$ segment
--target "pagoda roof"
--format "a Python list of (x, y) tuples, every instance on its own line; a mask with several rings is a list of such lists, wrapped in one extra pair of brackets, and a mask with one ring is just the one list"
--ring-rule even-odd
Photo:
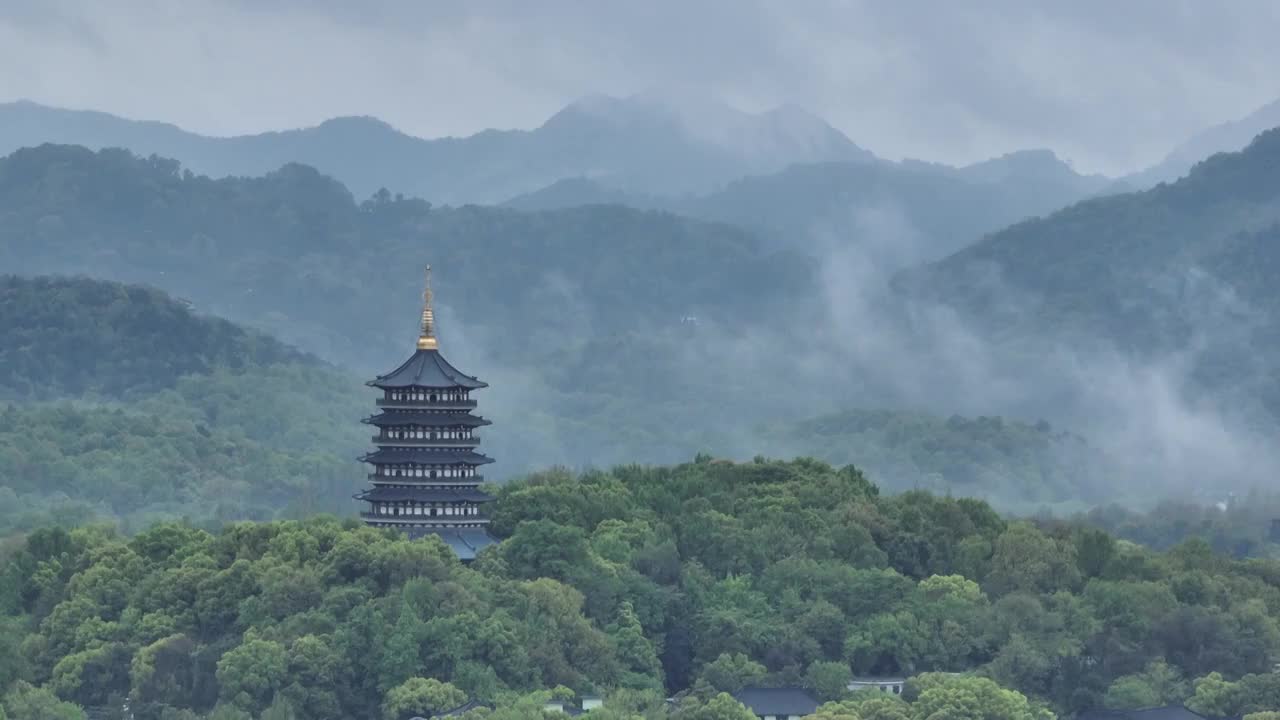
[(441, 354), (437, 349), (417, 349), (412, 356), (396, 369), (367, 383), (371, 386), (385, 389), (415, 387), (446, 389), (451, 388), (474, 389), (488, 387), (487, 383), (465, 374), (453, 367)]
[(804, 689), (796, 687), (774, 688), (747, 687), (734, 694), (734, 699), (746, 706), (755, 716), (797, 717), (809, 715), (815, 712), (819, 705), (818, 701)]
[(424, 412), (423, 411), (394, 411), (383, 412), (366, 419), (362, 422), (380, 427), (410, 425), (440, 427), (460, 426), (471, 427), (479, 427), (493, 424), (488, 419), (466, 413)]
[(418, 526), (407, 529), (410, 538), (417, 539), (433, 534), (438, 536), (456, 553), (460, 560), (465, 561), (474, 560), (478, 552), (483, 548), (498, 542), (483, 528), (466, 528), (424, 527)]
[(373, 502), (390, 502), (413, 501), (436, 502), (463, 502), (482, 503), (492, 501), (493, 496), (473, 488), (456, 489), (428, 487), (396, 487), (378, 486), (365, 490), (356, 496), (357, 499)]
[(358, 459), (362, 461), (378, 464), (405, 463), (428, 464), (457, 464), (480, 465), (491, 463), (492, 459), (468, 449), (419, 449), (395, 447), (383, 447)]

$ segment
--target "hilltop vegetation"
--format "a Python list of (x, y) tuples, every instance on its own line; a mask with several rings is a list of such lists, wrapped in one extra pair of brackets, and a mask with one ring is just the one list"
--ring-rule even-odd
[(0, 350), (0, 410), (0, 535), (45, 524), (75, 524), (91, 518), (122, 519), (128, 529), (158, 517), (185, 517), (201, 522), (347, 509), (352, 481), (360, 472), (352, 459), (361, 445), (358, 421), (366, 400), (354, 379), (266, 336), (218, 319), (194, 315), (185, 305), (156, 290), (85, 279), (0, 277), (0, 333), (10, 340)]
[[(496, 502), (494, 530), (508, 539), (465, 568), (435, 539), (413, 542), (330, 520), (234, 525), (216, 533), (165, 524), (128, 539), (99, 528), (41, 530), (7, 549), (0, 571), (0, 694), (11, 718), (32, 704), (118, 707), (127, 696), (137, 719), (294, 717), (305, 720), (428, 714), (474, 698), (499, 705), (494, 720), (531, 717), (545, 693), (603, 693), (611, 706), (600, 717), (660, 717), (664, 694), (677, 692), (676, 718), (742, 717), (736, 703), (718, 695), (751, 684), (801, 684), (823, 699), (843, 701), (819, 717), (881, 717), (1034, 720), (1100, 706), (1131, 707), (1186, 700), (1196, 709), (1222, 717), (1278, 707), (1280, 680), (1269, 668), (1280, 647), (1280, 569), (1274, 561), (1226, 559), (1196, 540), (1159, 554), (1082, 526), (1060, 525), (1047, 530), (1003, 519), (983, 502), (912, 493), (886, 498), (853, 467), (837, 469), (815, 461), (731, 463), (704, 460), (669, 468), (624, 467), (579, 475), (551, 471), (503, 487)], [(843, 690), (851, 674), (921, 673), (904, 699), (880, 697), (880, 711)], [(930, 670), (970, 673), (959, 677), (930, 676)]]
[(174, 387), (187, 374), (209, 374), (217, 370), (236, 372), (259, 366), (287, 363), (319, 368), (320, 362), (261, 333), (248, 331), (220, 318), (195, 316), (185, 304), (153, 288), (80, 279), (0, 276), (0, 329), (7, 341), (0, 348), (0, 400), (25, 400), (91, 396), (118, 399)]
[[(0, 263), (32, 272), (73, 273), (154, 285), (192, 301), (196, 307), (269, 332), (284, 341), (370, 377), (393, 368), (412, 350), (423, 263), (435, 264), (443, 346), (453, 362), (493, 384), (482, 409), (497, 418), (489, 446), (508, 472), (565, 461), (607, 463), (631, 456), (663, 461), (688, 456), (706, 446), (685, 429), (702, 425), (731, 436), (738, 428), (694, 421), (693, 413), (728, 402), (745, 376), (736, 368), (726, 383), (723, 368), (687, 362), (688, 354), (713, 356), (722, 333), (741, 330), (740, 309), (759, 303), (780, 317), (810, 311), (813, 262), (796, 253), (765, 253), (752, 235), (731, 227), (615, 207), (530, 214), (474, 207), (444, 209), (383, 193), (358, 205), (344, 187), (309, 168), (291, 165), (265, 177), (212, 180), (183, 173), (173, 161), (49, 145), (0, 160), (0, 210), (10, 219), (0, 230)], [(567, 368), (605, 368), (619, 380), (607, 386), (593, 385)], [(634, 398), (653, 398), (658, 386), (670, 405), (638, 407)], [(699, 318), (697, 329), (680, 323), (686, 317)], [(765, 312), (756, 311), (755, 322), (769, 323)]]
[(1280, 384), (1274, 369), (1280, 353), (1280, 293), (1263, 277), (1280, 262), (1276, 254), (1280, 216), (1280, 129), (1261, 134), (1243, 152), (1218, 154), (1197, 165), (1185, 179), (1146, 191), (1085, 201), (1041, 219), (1019, 223), (941, 261), (900, 275), (895, 282), (904, 296), (951, 306), (961, 318), (1003, 349), (1034, 347), (1039, 344), (1117, 351), (1139, 363), (1164, 364), (1187, 377), (1190, 396), (1226, 405), (1264, 428), (1280, 416)]
[(1079, 203), (1045, 218), (1017, 224), (944, 260), (900, 277), (901, 286), (944, 300), (989, 324), (1014, 323), (1019, 332), (1088, 331), (1146, 353), (1182, 346), (1204, 323), (1246, 308), (1231, 307), (1231, 297), (1212, 297), (1236, 288), (1248, 292), (1247, 305), (1270, 311), (1280, 296), (1260, 291), (1251, 268), (1271, 266), (1264, 250), (1274, 245), (1265, 241), (1280, 219), (1276, 201), (1280, 196), (1280, 130), (1261, 134), (1245, 151), (1217, 155), (1197, 165), (1187, 178), (1143, 192), (1113, 196)]
[(532, 214), (475, 207), (438, 209), (423, 201), (380, 194), (359, 205), (342, 185), (310, 168), (292, 164), (263, 177), (214, 180), (182, 172), (174, 160), (137, 158), (123, 151), (90, 152), (82, 148), (49, 146), (18, 152), (0, 162), (0, 206), (8, 215), (1, 258), (30, 272), (84, 273), (129, 281), (145, 281), (231, 319), (266, 328), (285, 341), (366, 370), (397, 361), (414, 328), (423, 265), (429, 260), (437, 266), (437, 295), (456, 319), (451, 331), (482, 338), (493, 333), (512, 338), (499, 362), (552, 352), (586, 326), (622, 333), (672, 325), (685, 313), (711, 318), (758, 298), (792, 309), (785, 293), (797, 294), (811, 278), (812, 263), (797, 254), (762, 252), (754, 236), (731, 227), (621, 208), (597, 208)]

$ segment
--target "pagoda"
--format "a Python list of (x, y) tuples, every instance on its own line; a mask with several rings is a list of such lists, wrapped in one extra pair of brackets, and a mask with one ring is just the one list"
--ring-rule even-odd
[(483, 480), (478, 468), (493, 461), (478, 451), (479, 439), (474, 430), (491, 422), (471, 412), (478, 404), (469, 395), (487, 384), (454, 368), (440, 353), (436, 337), (429, 265), (426, 272), (420, 333), (414, 354), (396, 369), (367, 383), (383, 392), (376, 404), (380, 412), (362, 421), (378, 429), (372, 440), (377, 448), (359, 459), (373, 466), (368, 479), (373, 486), (354, 497), (370, 504), (361, 517), (369, 526), (402, 529), (413, 539), (436, 534), (465, 561), (473, 560), (480, 549), (495, 542), (486, 529), (489, 521), (483, 507), (493, 498), (477, 488)]

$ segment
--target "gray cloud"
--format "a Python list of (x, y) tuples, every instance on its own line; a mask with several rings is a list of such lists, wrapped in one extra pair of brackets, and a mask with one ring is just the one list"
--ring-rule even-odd
[(169, 121), (203, 133), (233, 134), (307, 125), (338, 114), (374, 114), (415, 135), (465, 135), (482, 128), (533, 127), (573, 98), (595, 91), (619, 95), (674, 86), (711, 95), (750, 110), (793, 102), (821, 114), (859, 143), (887, 157), (911, 156), (961, 163), (1024, 147), (1050, 146), (1083, 169), (1118, 173), (1151, 163), (1195, 130), (1244, 115), (1280, 95), (1279, 5), (1261, 0), (1223, 4), (1161, 1), (1052, 3), (985, 0), (961, 4), (929, 2), (710, 0), (699, 2), (592, 3), (566, 0), (465, 2), (294, 0), (119, 0), (10, 0), (0, 7), (0, 99), (20, 98)]

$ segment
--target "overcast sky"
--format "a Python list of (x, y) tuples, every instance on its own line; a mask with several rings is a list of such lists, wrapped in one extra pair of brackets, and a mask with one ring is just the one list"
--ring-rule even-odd
[(1206, 126), (1241, 117), (1280, 95), (1280, 3), (1270, 1), (1074, 0), (1070, 2), (757, 0), (518, 0), (486, 2), (407, 0), (0, 0), (0, 100), (20, 99), (166, 121), (207, 134), (236, 134), (311, 125), (334, 115), (375, 115), (412, 134), (428, 137), (469, 134), (484, 128), (531, 128), (574, 98), (594, 91), (618, 95), (678, 86), (754, 111), (789, 102), (808, 108), (878, 155), (961, 163), (1029, 147), (1051, 147), (1081, 170), (1119, 173), (1152, 163), (1185, 138)]

